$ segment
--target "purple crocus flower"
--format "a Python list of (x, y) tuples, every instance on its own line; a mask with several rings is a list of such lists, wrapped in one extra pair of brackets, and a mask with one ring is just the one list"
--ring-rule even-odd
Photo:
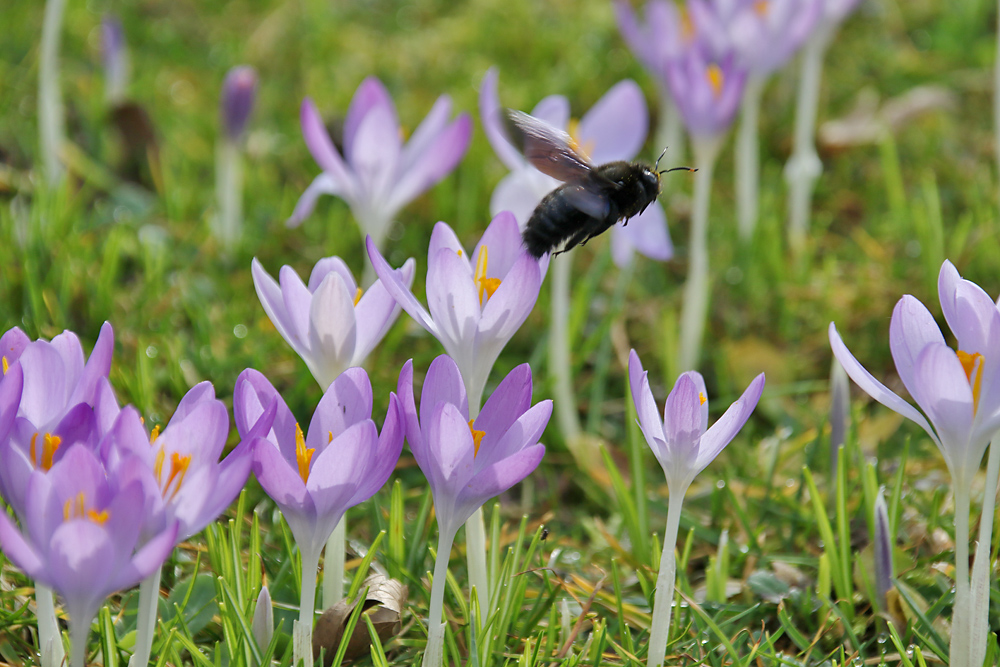
[(240, 140), (245, 132), (248, 120), (253, 108), (256, 95), (257, 83), (257, 76), (255, 70), (249, 66), (243, 65), (230, 68), (223, 82), (220, 104), (222, 126), (229, 141), (236, 142)]
[(0, 511), (0, 546), (8, 558), (31, 578), (52, 588), (62, 596), (70, 619), (74, 667), (82, 667), (90, 623), (103, 600), (113, 592), (131, 587), (160, 567), (175, 543), (178, 527), (173, 523), (150, 539), (136, 552), (145, 511), (141, 485), (136, 482), (120, 487), (110, 478), (92, 450), (83, 445), (74, 445), (48, 471), (36, 470), (31, 472), (26, 488), (24, 513), (21, 518), (23, 532), (18, 530), (6, 513)]
[(103, 18), (101, 24), (101, 52), (104, 69), (105, 81), (105, 96), (107, 101), (113, 104), (121, 102), (124, 98), (129, 76), (129, 64), (128, 51), (126, 47), (124, 29), (118, 17), (109, 15)]
[[(179, 524), (178, 541), (198, 533), (227, 508), (246, 483), (251, 467), (251, 447), (247, 437), (220, 462), (229, 430), (229, 418), (225, 405), (216, 398), (211, 383), (203, 382), (190, 389), (182, 399), (166, 427), (147, 432), (138, 411), (130, 406), (122, 410), (101, 446), (123, 485), (133, 480), (141, 481), (146, 498), (147, 518), (143, 528), (143, 538), (156, 533), (176, 520)], [(249, 433), (250, 439), (263, 434), (273, 420), (274, 408), (259, 421), (258, 430)]]
[(739, 107), (747, 75), (746, 70), (740, 67), (733, 52), (721, 58), (712, 58), (707, 48), (695, 47), (690, 49), (679, 58), (668, 65), (666, 75), (668, 85), (686, 126), (693, 139), (718, 137), (728, 130)]
[[(642, 92), (634, 81), (626, 80), (615, 85), (575, 124), (570, 122), (568, 99), (556, 94), (545, 98), (532, 110), (531, 114), (561, 130), (569, 128), (580, 149), (596, 165), (614, 161), (635, 159), (647, 135), (648, 115)], [(501, 108), (497, 91), (498, 72), (492, 67), (484, 77), (480, 91), (480, 113), (485, 132), (497, 155), (511, 171), (496, 187), (491, 198), (491, 213), (495, 215), (504, 210), (512, 211), (521, 229), (525, 226), (535, 208), (544, 196), (559, 186), (561, 182), (535, 169), (511, 144), (503, 127)], [(616, 225), (612, 231), (612, 256), (618, 266), (629, 264), (635, 250), (653, 259), (664, 261), (670, 258), (673, 251), (662, 206), (655, 202), (641, 214), (630, 219), (627, 225)]]
[(538, 442), (551, 416), (552, 402), (548, 399), (531, 406), (532, 384), (531, 370), (528, 364), (519, 365), (503, 379), (474, 420), (470, 421), (467, 395), (457, 363), (447, 355), (441, 355), (433, 361), (424, 380), (418, 413), (414, 398), (412, 360), (405, 364), (400, 375), (398, 391), (406, 419), (407, 440), (417, 463), (427, 478), (433, 493), (435, 510), (440, 532), (453, 535), (484, 502), (500, 494), (522, 480), (538, 466), (546, 449)]
[(810, 35), (822, 15), (822, 0), (742, 0), (728, 22), (727, 31), (739, 64), (754, 76), (767, 76), (782, 67)]
[[(272, 406), (276, 406), (273, 424), (264, 437), (256, 437), (253, 446), (253, 470), (262, 487), (279, 506), (292, 531), (302, 555), (302, 579), (299, 625), (311, 634), (315, 602), (316, 572), (322, 548), (347, 509), (369, 498), (384, 485), (394, 468), (402, 448), (405, 427), (403, 413), (395, 394), (390, 394), (388, 412), (380, 434), (372, 420), (372, 390), (367, 374), (361, 368), (350, 368), (330, 384), (315, 411), (305, 435), (280, 396), (267, 379), (257, 371), (248, 369), (238, 377), (234, 392), (234, 414), (239, 433), (246, 438), (253, 433)], [(295, 655), (311, 664), (311, 655)]]
[(447, 175), (458, 163), (468, 147), (472, 130), (471, 118), (465, 112), (449, 123), (451, 104), (449, 96), (441, 96), (404, 147), (394, 104), (383, 84), (373, 76), (362, 81), (348, 109), (344, 126), (343, 157), (334, 145), (310, 99), (306, 98), (301, 106), (301, 123), (306, 145), (323, 171), (303, 193), (288, 221), (289, 226), (298, 225), (309, 215), (321, 193), (342, 197), (348, 204), (363, 233), (372, 236), (380, 246), (393, 218), (404, 206)]
[(681, 498), (694, 479), (726, 446), (744, 425), (758, 403), (765, 384), (764, 374), (758, 375), (739, 398), (716, 423), (708, 428), (708, 409), (707, 393), (701, 373), (690, 371), (681, 374), (667, 398), (662, 419), (659, 417), (648, 379), (637, 354), (632, 349), (629, 359), (629, 379), (639, 425), (646, 440), (665, 473), (671, 495), (677, 493)]
[[(324, 390), (348, 367), (359, 366), (385, 335), (399, 313), (400, 307), (378, 279), (366, 292), (359, 287), (346, 264), (338, 257), (328, 257), (319, 261), (313, 269), (307, 286), (290, 266), (283, 266), (279, 273), (280, 284), (268, 274), (256, 258), (252, 262), (253, 280), (262, 305), (269, 318), (283, 338), (305, 362), (316, 380)], [(398, 271), (400, 282), (408, 289), (412, 285), (415, 262), (411, 259)]]
[(977, 284), (962, 279), (953, 264), (946, 260), (940, 271), (938, 285), (943, 314), (958, 343), (958, 351), (948, 346), (930, 311), (914, 296), (904, 295), (895, 306), (890, 324), (890, 348), (900, 379), (923, 413), (873, 377), (849, 351), (832, 322), (829, 328), (830, 343), (835, 355), (853, 381), (877, 401), (920, 425), (941, 451), (956, 486), (969, 487), (989, 442), (1000, 429), (1000, 311), (994, 301)]
[(426, 290), (428, 305), (426, 310), (381, 255), (371, 237), (367, 241), (368, 253), (376, 272), (386, 289), (410, 316), (439, 340), (461, 369), (463, 380), (478, 405), (490, 371), (500, 352), (530, 313), (538, 296), (542, 278), (540, 264), (524, 251), (517, 222), (511, 212), (505, 211), (495, 216), (471, 255), (466, 252), (451, 228), (445, 222), (438, 222), (433, 231), (429, 245)]
[(637, 58), (650, 72), (659, 77), (663, 76), (668, 63), (680, 57), (690, 46), (694, 39), (693, 23), (685, 10), (677, 4), (668, 0), (652, 0), (646, 3), (644, 21), (640, 21), (634, 9), (626, 0), (616, 0), (614, 4), (615, 13), (619, 29), (626, 42)]

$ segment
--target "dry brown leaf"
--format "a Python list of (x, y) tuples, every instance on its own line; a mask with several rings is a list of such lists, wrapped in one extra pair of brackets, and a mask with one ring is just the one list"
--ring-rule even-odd
[[(363, 613), (370, 618), (380, 639), (384, 642), (401, 631), (401, 615), (407, 599), (408, 587), (398, 581), (376, 573), (366, 579), (362, 588), (369, 589), (363, 603)], [(344, 598), (325, 611), (316, 624), (313, 633), (313, 655), (319, 655), (320, 651), (324, 651), (324, 666), (329, 667), (340, 645), (347, 623), (359, 600), (351, 602)], [(345, 655), (345, 660), (351, 660), (369, 655), (371, 640), (367, 625), (360, 618), (350, 638)]]

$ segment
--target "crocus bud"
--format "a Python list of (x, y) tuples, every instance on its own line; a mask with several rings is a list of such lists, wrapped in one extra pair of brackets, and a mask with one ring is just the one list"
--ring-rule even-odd
[(252, 110), (255, 98), (257, 83), (257, 76), (255, 70), (249, 66), (238, 66), (231, 69), (226, 76), (223, 85), (221, 99), (221, 106), (222, 124), (228, 139), (235, 142), (241, 138), (245, 130), (249, 116)]
[(129, 61), (125, 41), (124, 30), (121, 22), (117, 17), (108, 15), (101, 22), (101, 53), (104, 67), (106, 99), (110, 104), (116, 104), (124, 99), (129, 76)]
[(266, 650), (270, 644), (274, 631), (274, 617), (270, 594), (266, 583), (262, 588), (258, 596), (252, 621), (252, 633), (258, 645), (262, 650)]
[(886, 593), (892, 588), (893, 566), (892, 558), (894, 538), (891, 534), (887, 508), (883, 493), (881, 489), (876, 498), (874, 513), (875, 524), (874, 533), (875, 573), (876, 590), (880, 606), (884, 611), (887, 607)]

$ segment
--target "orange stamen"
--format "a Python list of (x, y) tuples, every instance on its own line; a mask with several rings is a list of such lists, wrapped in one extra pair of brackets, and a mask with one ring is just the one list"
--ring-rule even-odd
[(3, 376), (4, 374), (5, 376), (9, 369), (9, 365), (6, 356), (2, 356), (2, 368)]
[(304, 436), (300, 426), (296, 423), (296, 457), (300, 476), (305, 484), (308, 479), (311, 460), (315, 450), (314, 448), (306, 449)]
[(109, 514), (107, 510), (98, 511), (93, 509), (86, 509), (84, 492), (79, 492), (76, 496), (67, 500), (64, 504), (63, 513), (64, 521), (80, 518), (88, 519), (97, 524), (103, 524), (109, 519)]
[[(40, 462), (37, 464), (40, 469), (47, 471), (52, 468), (54, 455), (61, 443), (61, 438), (47, 433), (43, 437), (43, 445)], [(37, 461), (37, 453), (36, 446), (37, 438), (39, 434), (35, 433), (31, 438), (29, 451), (33, 464)]]
[(477, 260), (476, 270), (474, 276), (474, 283), (477, 289), (477, 295), (482, 306), (483, 302), (483, 293), (485, 290), (487, 300), (491, 297), (499, 287), (501, 283), (500, 278), (487, 278), (488, 252), (487, 246), (483, 245), (480, 250)]
[(679, 7), (680, 20), (681, 26), (681, 34), (682, 38), (686, 43), (694, 40), (696, 31), (695, 29), (695, 25), (686, 7)]
[(973, 395), (973, 409), (974, 415), (978, 407), (981, 389), (983, 355), (980, 353), (968, 353), (958, 349), (957, 355), (969, 382), (971, 386)]
[(184, 456), (174, 451), (171, 455), (171, 463), (170, 472), (167, 480), (163, 487), (164, 496), (166, 497), (166, 493), (176, 478), (176, 484), (170, 496), (172, 498), (176, 496), (180, 489), (187, 470), (189, 468), (191, 460), (191, 455)]
[(767, 15), (769, 9), (769, 5), (768, 0), (756, 0), (753, 6), (755, 11), (759, 16), (763, 17)]
[(152, 430), (150, 437), (150, 444), (152, 445), (156, 441), (159, 436), (160, 432), (160, 425), (155, 425)]
[(470, 420), (468, 423), (474, 442), (474, 456), (477, 455), (483, 439), (485, 435), (485, 431), (477, 430), (474, 427), (474, 420)]
[(707, 401), (707, 399), (704, 394), (704, 393), (699, 392), (699, 399), (700, 405), (704, 405)]
[(356, 307), (361, 298), (363, 294), (363, 289), (359, 286), (356, 291), (356, 292), (353, 303)]
[(717, 64), (713, 63), (707, 67), (706, 75), (712, 88), (715, 97), (718, 98), (722, 93), (724, 77), (722, 70)]

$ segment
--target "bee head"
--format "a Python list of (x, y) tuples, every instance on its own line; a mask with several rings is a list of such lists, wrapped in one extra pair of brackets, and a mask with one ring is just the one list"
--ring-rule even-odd
[(661, 190), (661, 178), (659, 173), (654, 169), (643, 166), (638, 179), (641, 186), (647, 199), (651, 201), (657, 198)]

